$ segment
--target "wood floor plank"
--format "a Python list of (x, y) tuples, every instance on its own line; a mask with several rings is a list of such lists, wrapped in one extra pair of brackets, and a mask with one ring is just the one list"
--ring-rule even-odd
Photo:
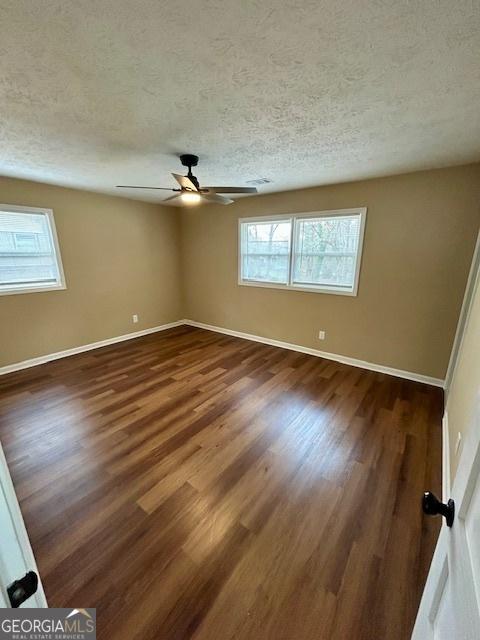
[(442, 392), (436, 388), (273, 347), (189, 327), (180, 327), (0, 377), (0, 434), (49, 601), (50, 606), (97, 607), (99, 639), (222, 640), (408, 640), (439, 530), (439, 522), (422, 516), (419, 503), (423, 490), (440, 491)]

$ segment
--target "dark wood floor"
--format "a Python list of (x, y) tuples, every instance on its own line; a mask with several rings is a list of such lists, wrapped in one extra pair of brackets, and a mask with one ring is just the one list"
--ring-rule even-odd
[(281, 640), (408, 640), (440, 523), (422, 517), (419, 502), (425, 488), (440, 492), (442, 392), (438, 389), (288, 351), (197, 329), (183, 327), (75, 356), (0, 378), (1, 437), (51, 607), (97, 607), (100, 639)]

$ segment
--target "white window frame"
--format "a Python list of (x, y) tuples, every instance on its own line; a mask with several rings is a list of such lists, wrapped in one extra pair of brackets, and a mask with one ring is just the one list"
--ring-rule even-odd
[[(244, 286), (269, 288), (319, 293), (328, 293), (337, 295), (358, 296), (359, 278), (362, 258), (367, 208), (365, 207), (358, 208), (296, 213), (242, 218), (238, 219), (238, 285)], [(335, 285), (312, 285), (296, 284), (292, 282), (295, 240), (297, 231), (297, 221), (311, 218), (351, 216), (349, 215), (360, 215), (360, 225), (353, 288), (342, 287)], [(291, 232), (289, 246), (288, 284), (243, 279), (242, 274), (242, 224), (259, 222), (283, 222), (287, 220), (291, 221)]]
[(50, 235), (58, 268), (58, 281), (54, 283), (37, 284), (15, 285), (0, 286), (0, 296), (58, 290), (63, 290), (67, 288), (66, 284), (61, 255), (55, 223), (53, 209), (4, 204), (0, 204), (0, 209), (7, 212), (22, 213), (28, 214), (30, 213), (43, 214), (48, 218), (49, 224)]

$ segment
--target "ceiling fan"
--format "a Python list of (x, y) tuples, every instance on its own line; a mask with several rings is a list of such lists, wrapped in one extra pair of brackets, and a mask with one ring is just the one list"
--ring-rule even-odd
[(177, 192), (176, 194), (164, 200), (163, 202), (178, 200), (185, 204), (195, 204), (208, 203), (228, 205), (235, 201), (229, 198), (218, 194), (225, 193), (257, 193), (256, 187), (200, 187), (199, 181), (192, 173), (191, 168), (197, 166), (199, 158), (195, 155), (189, 154), (184, 154), (179, 156), (182, 165), (188, 167), (188, 174), (185, 176), (174, 173), (171, 173), (180, 186), (180, 188), (171, 188), (129, 185), (117, 185), (118, 188), (125, 188), (165, 190)]

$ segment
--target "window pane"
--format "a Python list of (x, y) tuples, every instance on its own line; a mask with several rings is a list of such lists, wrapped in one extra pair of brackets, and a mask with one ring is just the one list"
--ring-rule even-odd
[(354, 282), (355, 259), (350, 256), (334, 257), (336, 256), (300, 256), (297, 262), (295, 272), (295, 283), (308, 284), (352, 287)]
[(20, 251), (24, 251), (33, 252), (38, 250), (38, 243), (35, 234), (31, 233), (15, 233), (15, 239), (16, 249)]
[(286, 284), (288, 279), (291, 223), (289, 219), (288, 221), (262, 222), (246, 223), (242, 224), (242, 278), (245, 280), (260, 281)]
[(288, 275), (288, 264), (289, 260), (288, 256), (272, 255), (261, 256), (255, 255), (243, 256), (243, 278), (247, 280), (251, 280), (280, 283), (286, 283)]
[(298, 220), (296, 225), (295, 254), (293, 276), (293, 282), (300, 284), (323, 285), (353, 288), (355, 280), (355, 270), (360, 228), (360, 215), (352, 216), (336, 216)]
[(59, 280), (59, 275), (54, 248), (52, 243), (48, 217), (44, 214), (18, 212), (0, 211), (0, 286), (4, 286), (5, 288), (31, 284), (41, 284), (54, 283)]

